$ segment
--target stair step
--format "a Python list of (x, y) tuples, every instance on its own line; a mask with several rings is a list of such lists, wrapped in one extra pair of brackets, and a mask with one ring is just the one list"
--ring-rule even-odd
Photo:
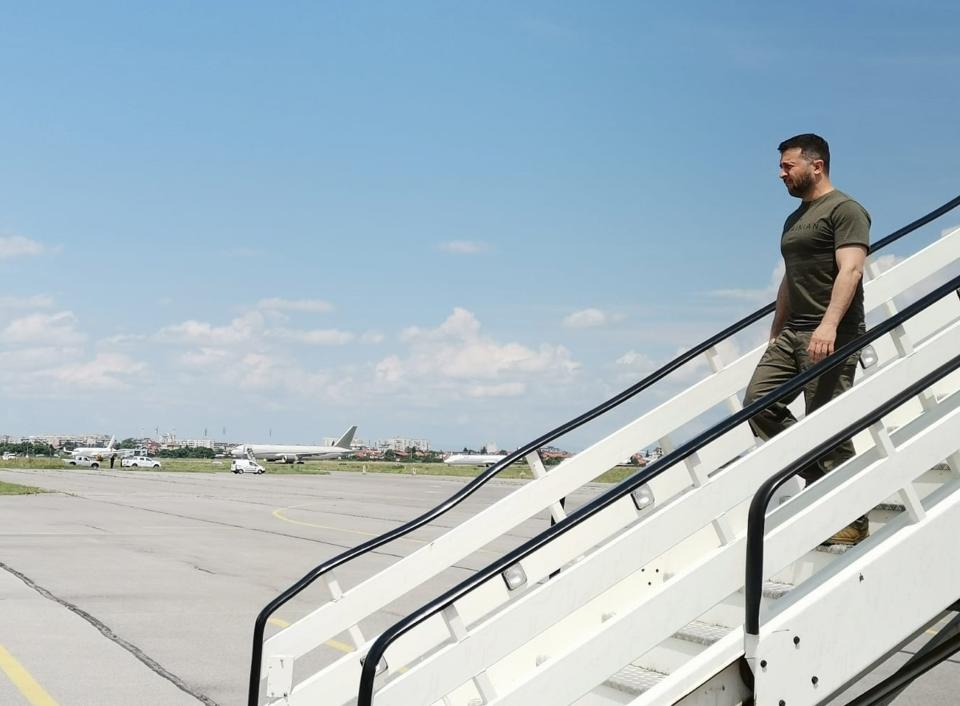
[(662, 681), (668, 675), (631, 664), (625, 667), (605, 681), (605, 685), (616, 690), (635, 696), (643, 693)]
[(728, 634), (732, 628), (706, 623), (699, 621), (694, 621), (675, 633), (673, 637), (677, 639), (695, 643), (706, 646), (711, 645), (718, 641)]
[[(742, 587), (699, 617), (701, 622), (717, 625), (728, 626), (738, 626), (742, 624), (744, 617), (744, 589)], [(791, 584), (777, 581), (764, 581), (762, 597), (769, 600), (778, 600), (795, 587)]]
[(688, 624), (632, 662), (634, 666), (664, 674), (670, 674), (730, 633), (732, 628), (712, 624), (697, 620)]
[(854, 545), (833, 544), (835, 545), (818, 545), (815, 549), (816, 552), (827, 554), (841, 555), (847, 552)]
[(639, 659), (608, 679), (605, 686), (633, 694), (641, 694), (667, 676), (667, 670), (673, 665), (684, 662), (705, 647), (712, 645), (731, 632), (731, 628), (711, 624), (699, 621), (693, 621)]
[(762, 593), (763, 597), (775, 600), (783, 597), (783, 596), (795, 587), (791, 584), (774, 581), (766, 581), (763, 586)]
[[(776, 600), (782, 597), (796, 586), (778, 581), (769, 580), (764, 582), (762, 589), (762, 597)], [(737, 592), (741, 597), (745, 590), (742, 586)], [(738, 607), (742, 607), (742, 596), (737, 603)]]

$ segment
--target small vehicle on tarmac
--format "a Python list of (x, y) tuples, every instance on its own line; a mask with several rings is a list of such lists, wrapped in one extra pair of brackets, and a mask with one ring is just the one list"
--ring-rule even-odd
[(265, 468), (255, 461), (248, 459), (237, 459), (231, 462), (231, 471), (236, 474), (249, 473), (261, 474), (265, 473)]
[(100, 468), (100, 462), (93, 458), (83, 455), (79, 455), (63, 460), (64, 464), (72, 466), (85, 467), (96, 469)]
[(120, 463), (121, 467), (131, 467), (135, 468), (139, 467), (161, 469), (161, 463), (152, 458), (145, 456), (132, 456), (122, 458)]

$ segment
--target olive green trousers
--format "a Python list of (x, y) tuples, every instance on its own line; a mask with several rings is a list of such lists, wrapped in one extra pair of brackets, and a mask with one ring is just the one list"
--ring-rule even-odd
[[(813, 332), (784, 329), (762, 356), (746, 389), (744, 407), (752, 403), (814, 365), (807, 351)], [(852, 386), (859, 356), (854, 354), (841, 364), (803, 386), (806, 414), (813, 412)], [(800, 394), (797, 392), (780, 400), (754, 416), (749, 422), (754, 434), (766, 441), (798, 421), (787, 407)], [(809, 484), (853, 456), (855, 452), (852, 441), (848, 440), (818, 461), (801, 470), (799, 474)], [(860, 334), (838, 333), (835, 350), (847, 344)]]

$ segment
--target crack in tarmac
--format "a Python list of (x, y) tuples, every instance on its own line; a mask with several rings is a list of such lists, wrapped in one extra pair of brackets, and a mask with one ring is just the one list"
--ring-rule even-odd
[(208, 706), (220, 706), (217, 702), (203, 694), (194, 690), (180, 678), (165, 668), (135, 645), (116, 634), (112, 629), (92, 615), (70, 602), (54, 594), (25, 575), (0, 561), (0, 568), (15, 576), (32, 589), (45, 598), (58, 604), (85, 620), (95, 628), (108, 639), (127, 651), (156, 674), (170, 682), (178, 688)]

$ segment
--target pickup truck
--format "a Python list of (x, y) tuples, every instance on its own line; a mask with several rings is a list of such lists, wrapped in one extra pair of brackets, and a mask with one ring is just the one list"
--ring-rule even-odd
[(64, 464), (72, 466), (88, 467), (90, 468), (97, 469), (100, 467), (100, 463), (95, 459), (83, 455), (79, 455), (68, 459), (64, 459)]

